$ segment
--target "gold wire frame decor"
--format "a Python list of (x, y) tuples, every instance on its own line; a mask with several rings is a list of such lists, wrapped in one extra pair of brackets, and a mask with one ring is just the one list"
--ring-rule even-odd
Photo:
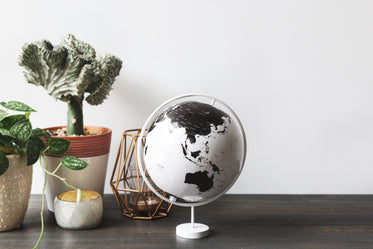
[[(123, 131), (114, 167), (110, 182), (111, 187), (115, 196), (118, 205), (121, 211), (122, 215), (135, 219), (153, 219), (167, 216), (171, 208), (172, 204), (166, 202), (156, 196), (146, 185), (139, 171), (138, 160), (136, 146), (141, 132), (141, 128)], [(167, 193), (163, 192), (162, 195), (167, 196)], [(151, 180), (146, 173), (149, 181)]]

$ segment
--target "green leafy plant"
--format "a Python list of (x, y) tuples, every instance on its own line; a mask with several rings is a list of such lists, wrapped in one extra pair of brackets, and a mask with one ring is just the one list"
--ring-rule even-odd
[[(0, 109), (0, 177), (6, 172), (9, 166), (7, 155), (17, 154), (27, 157), (27, 166), (31, 166), (39, 160), (42, 169), (45, 175), (42, 194), (41, 225), (41, 231), (40, 236), (35, 248), (39, 245), (44, 231), (44, 222), (43, 215), (45, 203), (44, 195), (47, 178), (47, 174), (53, 176), (63, 181), (65, 185), (77, 191), (78, 195), (78, 203), (80, 200), (80, 190), (67, 183), (67, 181), (56, 174), (57, 170), (62, 166), (74, 170), (81, 170), (89, 166), (86, 162), (72, 156), (63, 156), (61, 162), (53, 172), (48, 171), (46, 162), (43, 153), (48, 152), (57, 156), (62, 155), (69, 149), (70, 141), (60, 138), (52, 138), (48, 132), (38, 128), (33, 128), (29, 118), (31, 113), (36, 111), (35, 110), (22, 102), (14, 101), (6, 102), (0, 102), (0, 105), (6, 109)], [(48, 142), (44, 143), (42, 137)], [(14, 110), (17, 114), (13, 114)]]
[[(19, 65), (25, 69), (24, 74), (27, 81), (32, 84), (44, 87), (48, 94), (56, 99), (67, 102), (67, 135), (84, 135), (83, 114), (82, 104), (84, 99), (91, 105), (100, 105), (108, 95), (116, 78), (120, 71), (122, 66), (122, 61), (117, 57), (109, 54), (105, 54), (97, 56), (95, 51), (91, 45), (82, 41), (76, 39), (73, 35), (69, 34), (59, 46), (53, 46), (49, 41), (45, 40), (24, 45), (19, 61)], [(90, 94), (85, 99), (85, 93)]]

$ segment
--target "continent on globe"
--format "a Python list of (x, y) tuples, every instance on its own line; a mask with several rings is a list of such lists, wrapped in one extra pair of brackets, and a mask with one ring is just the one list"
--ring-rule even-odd
[[(225, 117), (230, 121), (229, 116), (224, 112), (215, 108), (212, 110), (213, 107), (211, 105), (204, 103), (191, 101), (189, 102), (184, 102), (170, 108), (164, 112), (157, 119), (154, 123), (149, 129), (149, 133), (153, 129), (155, 124), (163, 121), (166, 117), (170, 118), (172, 123), (176, 123), (179, 128), (185, 128), (187, 135), (188, 140), (192, 143), (196, 143), (196, 135), (205, 136), (209, 135), (211, 132), (211, 126), (214, 126), (216, 128), (225, 124)], [(225, 133), (226, 126), (225, 128), (218, 133)]]
[(208, 172), (206, 171), (200, 172), (202, 171), (197, 171), (199, 172), (192, 173), (188, 173), (186, 174), (184, 183), (193, 184), (197, 185), (198, 188), (200, 192), (204, 192), (210, 190), (213, 186), (213, 180), (214, 176), (213, 174), (210, 178), (208, 175)]

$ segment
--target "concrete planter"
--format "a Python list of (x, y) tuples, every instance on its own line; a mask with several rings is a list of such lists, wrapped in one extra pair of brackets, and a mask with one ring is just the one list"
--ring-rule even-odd
[[(54, 209), (56, 221), (59, 226), (66, 229), (89, 229), (97, 227), (101, 222), (103, 214), (103, 201), (101, 196), (97, 192), (93, 192), (98, 195), (93, 198), (88, 200), (84, 200), (79, 203), (75, 201), (68, 201), (61, 199), (60, 195), (55, 198), (54, 205)], [(83, 191), (89, 192), (90, 191), (82, 190)]]
[(33, 166), (27, 166), (27, 160), (25, 155), (23, 158), (19, 155), (9, 155), (7, 157), (9, 161), (9, 168), (0, 178), (0, 231), (5, 231), (21, 227), (27, 210), (31, 191), (32, 178)]
[[(103, 195), (110, 148), (111, 138), (112, 131), (108, 128), (91, 126), (85, 126), (85, 129), (95, 132), (101, 132), (101, 135), (77, 136), (63, 137), (71, 142), (69, 150), (63, 155), (71, 155), (79, 158), (89, 163), (88, 167), (79, 171), (72, 170), (62, 167), (55, 174), (67, 179), (68, 183), (78, 188), (82, 189), (95, 191), (102, 195)], [(54, 200), (58, 194), (71, 190), (63, 182), (56, 178), (48, 175), (46, 193), (47, 206), (50, 211), (54, 212)], [(61, 161), (63, 157), (51, 155), (47, 153), (45, 154), (49, 172), (50, 171), (54, 171)], [(44, 130), (54, 130), (62, 128), (62, 126), (46, 128)]]

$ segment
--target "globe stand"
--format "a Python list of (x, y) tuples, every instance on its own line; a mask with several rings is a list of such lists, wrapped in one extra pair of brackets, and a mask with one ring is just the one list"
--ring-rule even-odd
[[(229, 106), (218, 100), (209, 96), (189, 94), (174, 98), (160, 105), (148, 118), (144, 124), (139, 137), (142, 141), (137, 148), (139, 171), (150, 190), (159, 198), (173, 205), (191, 207), (191, 222), (181, 224), (176, 227), (176, 236), (188, 239), (199, 239), (209, 235), (209, 226), (194, 222), (194, 207), (206, 204), (215, 200), (224, 194), (234, 184), (241, 172), (245, 161), (246, 151), (246, 136), (242, 125), (237, 116)], [(201, 141), (199, 150), (198, 146), (192, 151), (188, 152), (184, 146), (180, 147), (180, 142), (189, 139), (186, 130), (190, 128), (189, 135), (195, 138), (200, 130), (203, 138), (210, 129), (202, 126), (209, 123), (215, 129), (209, 133), (215, 133), (218, 137), (206, 137), (206, 142)], [(191, 166), (191, 162), (200, 167), (192, 172), (185, 171), (185, 175), (180, 175), (175, 172), (175, 164), (179, 164), (180, 169)], [(213, 152), (211, 156), (223, 163), (220, 168), (211, 161), (209, 156), (200, 154), (203, 150), (202, 154), (208, 154), (211, 146)], [(195, 184), (204, 188), (197, 193), (194, 186), (186, 186), (182, 183)], [(217, 185), (213, 192), (202, 195), (201, 193), (213, 188), (215, 179)], [(214, 174), (220, 175), (222, 171), (223, 179), (213, 178)], [(179, 202), (175, 196), (184, 196)], [(218, 136), (223, 131), (228, 135)], [(201, 160), (205, 158), (203, 162), (196, 159), (199, 155)], [(162, 195), (162, 191), (169, 194), (166, 196)], [(174, 182), (177, 177), (180, 183)], [(223, 120), (224, 127), (219, 123)], [(176, 127), (171, 120), (175, 120)], [(185, 156), (189, 160), (182, 160)], [(208, 176), (209, 170), (212, 175)], [(209, 138), (213, 140), (210, 144)], [(194, 144), (195, 140), (189, 143)], [(220, 150), (221, 154), (217, 154)]]
[(210, 230), (208, 226), (200, 223), (195, 223), (194, 220), (194, 206), (191, 206), (191, 222), (189, 223), (185, 223), (181, 224), (176, 227), (176, 235), (183, 238), (190, 239), (198, 239), (206, 237), (209, 235), (209, 230)]

